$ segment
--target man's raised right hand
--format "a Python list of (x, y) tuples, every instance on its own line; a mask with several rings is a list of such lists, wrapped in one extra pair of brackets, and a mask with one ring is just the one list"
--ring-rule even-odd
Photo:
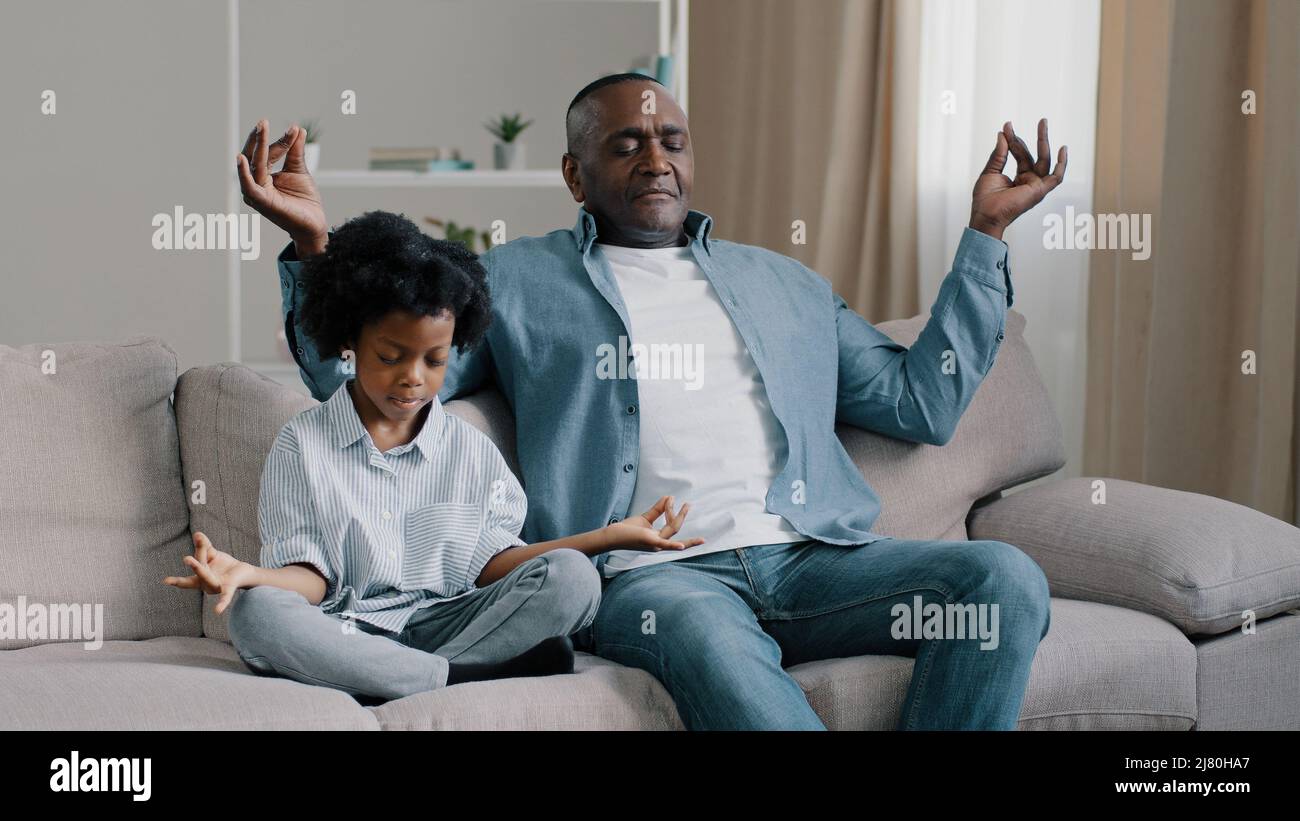
[[(305, 163), (305, 130), (293, 124), (280, 139), (268, 145), (269, 122), (262, 118), (249, 135), (242, 152), (237, 157), (237, 170), (244, 202), (288, 233), (294, 241), (300, 260), (324, 250), (328, 237), (328, 225), (318, 191)], [(269, 170), (283, 155), (286, 159), (282, 170), (273, 174)]]

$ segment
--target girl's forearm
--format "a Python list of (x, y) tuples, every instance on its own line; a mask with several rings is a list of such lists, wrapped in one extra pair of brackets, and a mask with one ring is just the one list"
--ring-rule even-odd
[(293, 564), (278, 568), (267, 568), (255, 567), (255, 586), (268, 585), (300, 593), (313, 605), (319, 605), (323, 599), (327, 590), (326, 580), (312, 567), (302, 564)]
[(476, 582), (477, 586), (484, 587), (502, 578), (520, 564), (537, 556), (556, 549), (565, 548), (575, 549), (590, 557), (595, 556), (609, 549), (604, 529), (599, 529), (561, 539), (508, 548), (492, 557), (484, 567)]
[(531, 549), (538, 549), (533, 555), (539, 555), (550, 550), (566, 547), (578, 550), (589, 556), (595, 556), (609, 549), (606, 529), (601, 528), (580, 534), (556, 540), (536, 543), (527, 547)]

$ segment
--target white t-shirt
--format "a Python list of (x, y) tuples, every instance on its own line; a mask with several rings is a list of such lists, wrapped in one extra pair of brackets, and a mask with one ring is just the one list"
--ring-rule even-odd
[(638, 249), (597, 243), (593, 247), (606, 259), (621, 291), (631, 327), (626, 345), (636, 358), (627, 375), (638, 379), (640, 440), (639, 469), (629, 516), (641, 515), (664, 495), (673, 495), (676, 510), (689, 501), (692, 510), (674, 540), (704, 538), (706, 543), (681, 551), (611, 550), (605, 566), (606, 577), (636, 567), (745, 546), (801, 541), (803, 537), (781, 515), (766, 512), (766, 494), (789, 454), (786, 436), (770, 407), (762, 378), (739, 332), (688, 247)]

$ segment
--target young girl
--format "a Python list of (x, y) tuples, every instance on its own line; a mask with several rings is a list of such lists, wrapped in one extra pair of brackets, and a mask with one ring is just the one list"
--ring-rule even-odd
[(295, 416), (280, 430), (262, 471), (259, 502), (260, 566), (250, 565), (214, 548), (203, 533), (194, 533), (195, 555), (184, 559), (196, 576), (165, 578), (165, 583), (221, 595), (215, 612), (228, 612), (231, 642), (250, 670), (348, 691), (358, 698), (392, 699), (465, 681), (572, 672), (571, 635), (594, 621), (602, 585), (590, 557), (611, 549), (686, 549), (703, 540), (672, 541), (690, 507), (674, 514), (669, 496), (641, 516), (565, 539), (529, 545), (518, 539), (528, 506), (522, 489), (492, 441), (468, 423), (445, 412), (437, 397), (452, 346), (461, 351), (480, 342), (491, 317), (485, 270), (463, 245), (429, 238), (402, 216), (376, 210), (350, 221), (334, 232), (325, 251), (303, 262), (302, 326), (320, 351), (337, 351), (356, 371), (328, 400)]

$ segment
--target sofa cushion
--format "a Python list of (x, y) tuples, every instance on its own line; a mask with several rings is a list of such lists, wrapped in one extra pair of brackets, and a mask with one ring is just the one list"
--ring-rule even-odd
[[(277, 435), (286, 422), (300, 412), (319, 403), (244, 366), (228, 363), (193, 368), (182, 374), (176, 386), (176, 418), (179, 429), (181, 462), (187, 487), (202, 480), (207, 493), (203, 499), (192, 494), (188, 497), (191, 528), (206, 534), (216, 548), (255, 565), (260, 559), (258, 504), (262, 467)], [(213, 612), (219, 596), (203, 595), (203, 635), (228, 641), (224, 616)]]
[[(1300, 605), (1300, 528), (1251, 508), (1217, 497), (1112, 478), (1078, 477), (1043, 483), (973, 510), (968, 525), (973, 538), (1003, 540), (1018, 547), (1042, 566), (1054, 595), (1112, 604), (1154, 614), (1178, 626), (1186, 634), (1216, 634), (1241, 628), (1248, 612), (1258, 621)], [(1105, 487), (1104, 504), (1095, 496)]]
[(575, 674), (472, 682), (420, 693), (370, 707), (384, 730), (451, 730), (468, 729), (661, 730), (684, 729), (668, 692), (650, 674), (581, 651), (575, 654)]
[[(175, 423), (170, 398), (176, 383), (177, 356), (161, 339), (139, 335), (118, 343), (34, 344), (16, 348), (0, 346), (0, 513), (0, 645), (0, 649), (26, 647), (44, 640), (18, 637), (17, 620), (34, 624), (36, 616), (77, 605), (87, 626), (102, 625), (101, 640), (142, 639), (168, 635), (200, 636), (200, 594), (162, 585), (162, 578), (183, 571), (182, 557), (191, 550)], [(21, 605), (32, 610), (25, 615), (12, 612)]]
[[(1190, 729), (1196, 721), (1196, 651), (1174, 626), (1150, 615), (1101, 604), (1053, 599), (1050, 629), (1035, 656), (1018, 729)], [(370, 708), (384, 729), (681, 729), (683, 725), (667, 692), (649, 673), (579, 652), (574, 675), (478, 682), (413, 695)], [(800, 685), (814, 710), (830, 729), (889, 730), (897, 726), (915, 662), (911, 657), (881, 655), (820, 660), (789, 667), (789, 672)]]
[[(1024, 336), (1025, 315), (1008, 309), (1002, 343), (991, 368), (959, 422), (952, 439), (943, 446), (909, 443), (839, 424), (836, 430), (845, 448), (881, 500), (881, 512), (871, 531), (901, 539), (966, 540), (965, 516), (978, 499), (1059, 470), (1066, 462), (1061, 427)], [(901, 345), (912, 346), (925, 324), (927, 315), (880, 323), (876, 327)]]
[(1197, 718), (1196, 655), (1194, 646), (1175, 626), (1155, 616), (1111, 605), (1052, 597), (1049, 633), (1041, 642), (1032, 665), (1018, 729), (1027, 730), (1192, 730)]
[(254, 674), (239, 658), (230, 644), (205, 638), (165, 637), (133, 642), (109, 642), (96, 649), (85, 649), (79, 644), (64, 643), (0, 652), (0, 729), (7, 730), (374, 730), (379, 728), (372, 714), (347, 692), (304, 684), (288, 679)]

